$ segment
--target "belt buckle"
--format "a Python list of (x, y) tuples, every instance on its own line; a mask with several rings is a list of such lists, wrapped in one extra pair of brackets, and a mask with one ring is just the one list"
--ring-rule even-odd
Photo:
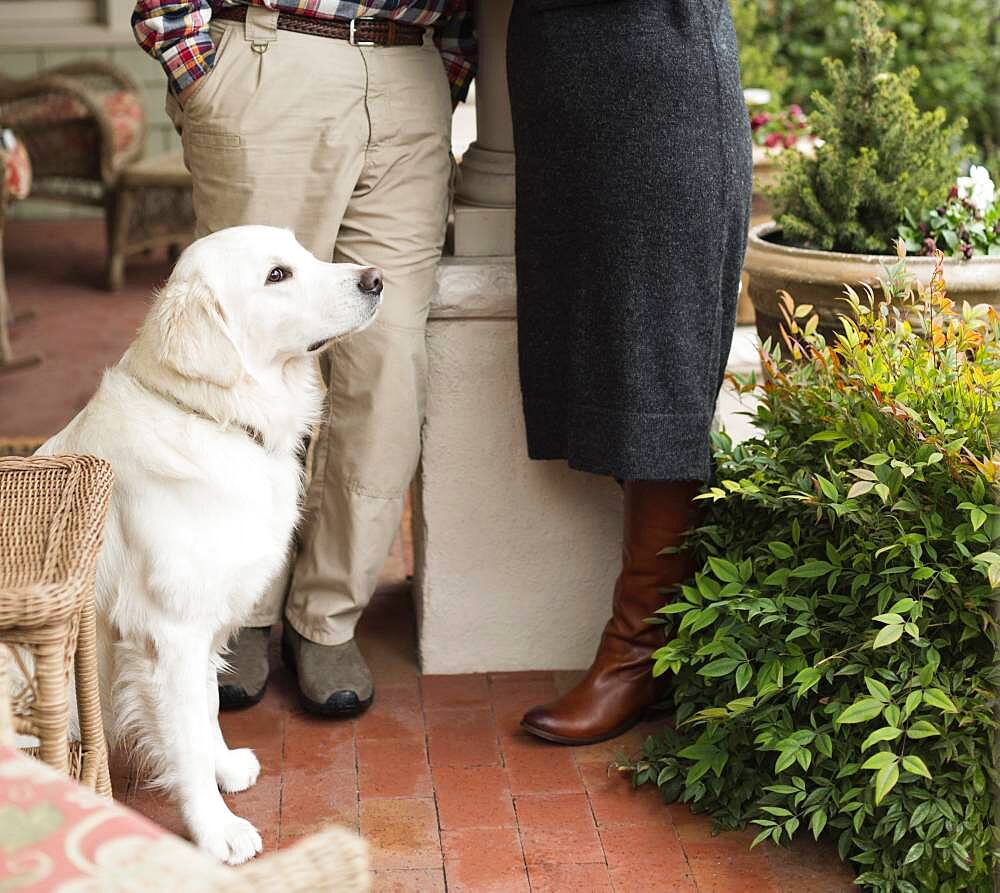
[(372, 47), (377, 46), (376, 42), (371, 40), (365, 41), (366, 40), (358, 41), (356, 34), (357, 22), (370, 22), (375, 20), (376, 16), (363, 16), (351, 18), (349, 25), (349, 45), (357, 47)]

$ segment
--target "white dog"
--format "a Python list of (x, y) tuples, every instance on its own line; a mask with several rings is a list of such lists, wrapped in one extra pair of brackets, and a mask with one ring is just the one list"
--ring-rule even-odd
[(371, 323), (381, 301), (381, 274), (373, 268), (319, 262), (285, 229), (242, 225), (201, 238), (185, 250), (134, 341), (116, 366), (108, 370), (91, 402), (38, 452), (44, 454), (84, 453), (109, 459), (116, 479), (98, 571), (97, 606), (101, 683), (108, 737), (133, 747), (146, 762), (155, 781), (173, 794), (195, 843), (232, 865), (252, 858), (261, 848), (261, 837), (251, 823), (231, 813), (219, 792), (242, 791), (255, 783), (260, 767), (251, 749), (228, 749), (219, 727), (216, 670), (230, 633), (240, 626), (285, 559), (300, 506), (302, 440), (320, 413), (322, 396), (314, 354), (331, 342)]

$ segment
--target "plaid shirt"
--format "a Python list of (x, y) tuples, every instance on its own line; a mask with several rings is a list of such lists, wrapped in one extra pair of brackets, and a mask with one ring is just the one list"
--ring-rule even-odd
[[(475, 71), (476, 61), (476, 39), (472, 14), (465, 0), (376, 0), (366, 3), (343, 0), (249, 0), (249, 3), (304, 16), (345, 19), (372, 16), (433, 28), (435, 42), (440, 51), (455, 101), (464, 99)], [(208, 29), (213, 9), (225, 5), (237, 5), (240, 0), (194, 0), (190, 3), (171, 0), (138, 0), (132, 19), (132, 26), (140, 46), (164, 66), (172, 89), (176, 94), (210, 71), (214, 63), (215, 48)]]

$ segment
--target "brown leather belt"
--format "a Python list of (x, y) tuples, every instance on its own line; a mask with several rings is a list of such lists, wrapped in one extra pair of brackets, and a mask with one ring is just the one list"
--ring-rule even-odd
[[(381, 18), (327, 19), (278, 12), (277, 29), (328, 38), (344, 40), (356, 46), (372, 46), (385, 47), (422, 45), (425, 28), (414, 25)], [(244, 5), (222, 7), (213, 10), (212, 18), (242, 22), (246, 19), (248, 8)]]

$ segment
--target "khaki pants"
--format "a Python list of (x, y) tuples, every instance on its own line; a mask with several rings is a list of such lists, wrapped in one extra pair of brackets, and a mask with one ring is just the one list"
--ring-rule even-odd
[(331, 645), (351, 640), (359, 615), (370, 598), (400, 522), (404, 496), (418, 463), (425, 398), (425, 322), (446, 226), (452, 166), (450, 151), (451, 99), (444, 67), (429, 34), (419, 47), (355, 47), (344, 41), (276, 30), (276, 12), (251, 5), (246, 22), (214, 21), (211, 28), (217, 47), (216, 66), (182, 109), (168, 96), (168, 112), (182, 133), (185, 161), (193, 176), (198, 236), (232, 225), (255, 223), (289, 227), (316, 257), (377, 266), (384, 272), (384, 301), (377, 321), (363, 333), (336, 345), (327, 356), (328, 412), (314, 448), (298, 553), (258, 606), (249, 625), (271, 625), (284, 615), (298, 632), (315, 643)]

